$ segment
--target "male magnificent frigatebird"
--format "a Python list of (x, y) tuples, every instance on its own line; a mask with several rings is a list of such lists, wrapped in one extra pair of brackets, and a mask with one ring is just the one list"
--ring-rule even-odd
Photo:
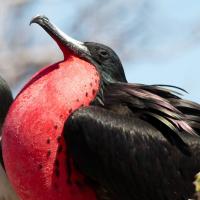
[(4, 122), (6, 115), (10, 106), (13, 101), (13, 99), (11, 91), (8, 85), (5, 80), (1, 77), (0, 78), (0, 200), (16, 200), (18, 199), (15, 193), (10, 185), (9, 181), (8, 181), (7, 177), (3, 168), (3, 163), (1, 147), (1, 132), (2, 126)]
[(3, 155), (8, 176), (22, 200), (94, 200), (98, 199), (123, 200), (185, 200), (193, 196), (194, 190), (193, 182), (195, 174), (200, 170), (200, 139), (198, 135), (200, 127), (200, 105), (183, 99), (175, 92), (168, 88), (157, 85), (132, 84), (127, 82), (120, 60), (113, 50), (104, 45), (92, 42), (79, 42), (69, 37), (61, 31), (44, 16), (37, 16), (30, 22), (39, 24), (59, 45), (64, 55), (64, 60), (41, 70), (25, 86), (15, 100), (10, 109), (3, 128)]

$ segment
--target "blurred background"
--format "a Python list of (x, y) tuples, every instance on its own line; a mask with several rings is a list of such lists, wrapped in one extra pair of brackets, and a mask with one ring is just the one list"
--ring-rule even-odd
[(49, 18), (66, 33), (75, 38), (82, 41), (95, 41), (106, 44), (114, 49), (118, 54), (122, 61), (129, 82), (133, 82), (149, 84), (154, 84), (158, 83), (175, 85), (186, 89), (189, 93), (186, 98), (200, 103), (200, 76), (200, 1), (192, 0), (161, 0), (98, 0), (45, 0), (41, 1), (37, 0), (0, 0), (0, 75), (4, 77), (12, 88), (15, 95), (17, 94), (24, 84), (38, 69), (62, 59), (62, 55), (53, 41), (40, 27), (34, 24), (29, 27), (29, 22), (34, 15), (39, 14), (45, 14)]

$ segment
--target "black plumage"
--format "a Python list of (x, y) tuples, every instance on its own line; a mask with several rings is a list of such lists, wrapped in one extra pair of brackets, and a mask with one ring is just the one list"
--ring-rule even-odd
[[(195, 174), (200, 170), (200, 139), (198, 135), (200, 132), (200, 105), (196, 103), (182, 99), (177, 91), (168, 88), (171, 86), (134, 84), (127, 83), (124, 75), (122, 66), (117, 59), (113, 59), (112, 52), (108, 47), (93, 43), (91, 44), (96, 47), (90, 48), (92, 62), (96, 67), (101, 75), (101, 87), (97, 96), (91, 106), (78, 109), (65, 123), (64, 133), (69, 152), (74, 160), (74, 165), (84, 174), (95, 183), (97, 191), (102, 190), (108, 192), (100, 193), (96, 192), (99, 199), (133, 200), (153, 200), (157, 199), (162, 200), (186, 200), (194, 194), (194, 187), (193, 182)], [(99, 59), (98, 53), (102, 50), (107, 52), (106, 58)]]
[(13, 99), (11, 91), (8, 85), (5, 80), (1, 77), (0, 78), (0, 125), (1, 127), (3, 123), (7, 113), (10, 106), (13, 101)]
[(11, 104), (13, 101), (13, 99), (11, 91), (8, 85), (5, 80), (1, 77), (0, 78), (0, 164), (4, 165), (3, 164), (2, 152), (1, 147), (1, 129), (7, 113)]
[(5, 119), (10, 106), (12, 104), (13, 100), (12, 94), (10, 89), (8, 85), (5, 80), (1, 77), (0, 78), (0, 199), (3, 200), (18, 200), (18, 198), (16, 194), (13, 190), (11, 185), (10, 184), (5, 172), (3, 168), (4, 166), (2, 155), (1, 142), (1, 130), (3, 123)]
[[(100, 87), (97, 95), (91, 105), (86, 107), (81, 108), (72, 113), (65, 123), (63, 132), (67, 146), (67, 169), (70, 182), (71, 165), (72, 164), (85, 175), (95, 189), (99, 200), (106, 200), (104, 199), (116, 200), (185, 200), (193, 196), (194, 190), (193, 182), (195, 174), (200, 170), (200, 105), (180, 98), (179, 93), (160, 85), (155, 85), (129, 84), (126, 79), (122, 64), (116, 53), (110, 48), (104, 45), (92, 42), (80, 42), (69, 37), (61, 31), (44, 16), (35, 16), (30, 23), (37, 23), (48, 33), (52, 36), (62, 49), (66, 49), (73, 54), (93, 64), (98, 72), (101, 80)], [(175, 87), (173, 89), (182, 89)]]

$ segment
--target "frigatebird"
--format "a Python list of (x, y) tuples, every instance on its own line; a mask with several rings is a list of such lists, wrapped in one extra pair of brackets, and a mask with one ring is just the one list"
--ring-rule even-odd
[[(6, 115), (10, 106), (13, 101), (13, 99), (11, 91), (8, 85), (4, 79), (0, 76), (0, 145), (1, 143), (1, 132), (2, 126), (4, 122)], [(0, 146), (0, 164), (4, 164), (3, 163), (1, 148), (1, 144)]]
[(10, 106), (13, 101), (13, 99), (11, 91), (8, 85), (4, 79), (0, 76), (0, 200), (16, 200), (18, 199), (15, 192), (13, 190), (6, 175), (4, 170), (1, 146), (1, 132), (2, 126), (4, 122), (6, 115)]
[(69, 37), (61, 31), (44, 16), (36, 16), (30, 21), (41, 26), (59, 45), (64, 55), (64, 60), (38, 72), (22, 90), (12, 105), (5, 122), (3, 133), (3, 152), (6, 170), (11, 181), (21, 199), (79, 200), (83, 199), (92, 200), (96, 199), (125, 200), (185, 200), (192, 197), (194, 190), (193, 182), (195, 174), (200, 170), (200, 140), (199, 136), (200, 130), (200, 105), (190, 101), (182, 99), (176, 89), (182, 90), (173, 86), (134, 84), (127, 82), (122, 64), (116, 53), (110, 48), (102, 44), (91, 42), (80, 42)]

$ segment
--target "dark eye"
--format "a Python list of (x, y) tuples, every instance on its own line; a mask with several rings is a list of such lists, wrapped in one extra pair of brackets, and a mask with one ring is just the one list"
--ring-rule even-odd
[(105, 58), (107, 58), (109, 55), (107, 51), (105, 50), (99, 50), (99, 55)]

